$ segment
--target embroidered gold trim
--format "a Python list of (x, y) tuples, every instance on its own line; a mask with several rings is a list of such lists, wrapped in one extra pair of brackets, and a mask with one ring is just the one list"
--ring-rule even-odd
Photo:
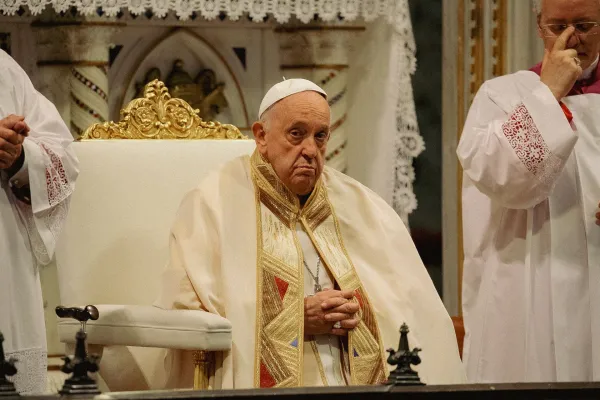
[(312, 335), (310, 339), (309, 339), (313, 353), (315, 357), (318, 367), (322, 382), (324, 386), (329, 386), (324, 370), (323, 364), (319, 354), (316, 342), (316, 341)]
[[(304, 309), (303, 273), (300, 246), (294, 230), (289, 229), (295, 219), (295, 214), (291, 213), (291, 207), (276, 197), (271, 185), (277, 182), (268, 182), (258, 169), (251, 163), (257, 209), (257, 224), (259, 231), (257, 237), (257, 300), (255, 366), (254, 387), (294, 387), (302, 385), (304, 319), (303, 315)], [(266, 204), (265, 198), (272, 202)]]
[[(354, 300), (360, 304), (359, 316), (363, 317), (357, 328), (348, 333), (348, 354), (351, 383), (361, 385), (380, 383), (385, 379), (386, 371), (379, 330), (372, 307), (344, 245), (338, 221), (327, 195), (323, 181), (319, 179), (305, 205), (301, 208), (299, 200), (278, 178), (272, 167), (255, 151), (251, 158), (251, 171), (256, 193), (258, 234), (257, 253), (257, 344), (255, 356), (255, 387), (298, 386), (302, 384), (304, 333), (304, 287), (302, 261), (303, 255), (296, 233), (295, 224), (301, 223), (328, 271), (343, 290), (356, 290), (357, 296)], [(295, 347), (290, 345), (290, 340), (296, 339)]]
[[(362, 316), (362, 322), (372, 324), (367, 326), (377, 341), (378, 345), (378, 350), (380, 354), (379, 360), (380, 366), (373, 371), (373, 376), (368, 380), (372, 383), (376, 384), (384, 382), (387, 377), (387, 368), (383, 351), (384, 348), (379, 328), (368, 294), (360, 282), (353, 263), (349, 255), (342, 239), (341, 231), (339, 226), (339, 222), (336, 214), (332, 206), (331, 210), (337, 235), (340, 239), (340, 243), (343, 251), (347, 259), (350, 263), (353, 271), (353, 275), (358, 281), (366, 307), (361, 307)], [(368, 314), (365, 321), (365, 313)]]
[[(356, 290), (362, 300), (361, 309), (358, 315), (362, 318), (366, 313), (368, 322), (373, 323), (375, 320), (373, 310), (359, 279), (353, 264), (345, 248), (335, 213), (333, 207), (329, 206), (332, 214), (313, 231), (309, 231), (309, 222), (302, 218), (301, 220), (323, 262), (332, 274), (342, 290)], [(363, 319), (354, 330), (349, 332), (348, 339), (351, 378), (352, 384), (363, 385), (379, 383), (385, 381), (386, 371), (382, 350), (381, 336), (377, 325), (367, 326)], [(330, 204), (324, 189), (322, 192), (326, 202)]]
[(261, 221), (261, 205), (259, 191), (255, 189), (255, 200), (257, 229), (257, 273), (256, 302), (256, 319), (255, 340), (254, 385), (255, 389), (260, 387), (260, 371), (261, 373), (260, 358), (256, 355), (260, 354), (260, 350), (261, 344), (260, 339), (262, 330), (257, 328), (262, 324), (262, 307), (260, 306), (262, 303), (262, 268), (259, 267), (262, 265), (262, 229), (260, 221)]

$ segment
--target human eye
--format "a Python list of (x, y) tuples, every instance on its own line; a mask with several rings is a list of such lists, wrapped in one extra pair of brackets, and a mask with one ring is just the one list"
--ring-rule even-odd
[(303, 130), (299, 129), (292, 129), (288, 131), (288, 134), (291, 140), (295, 142), (297, 142), (302, 141), (305, 136), (305, 132)]
[(316, 139), (320, 141), (325, 141), (328, 137), (328, 133), (324, 131), (321, 131), (315, 135)]
[(565, 30), (567, 29), (568, 25), (564, 24), (549, 24), (548, 27), (554, 34), (559, 35)]
[(574, 26), (577, 31), (585, 33), (588, 32), (596, 26), (598, 24), (595, 22), (581, 22), (579, 23), (575, 23)]

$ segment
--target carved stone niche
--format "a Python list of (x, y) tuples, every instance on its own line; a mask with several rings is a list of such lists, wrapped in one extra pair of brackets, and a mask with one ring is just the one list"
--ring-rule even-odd
[[(204, 69), (199, 72), (194, 79), (184, 68), (184, 62), (179, 59), (174, 61), (172, 70), (164, 81), (169, 92), (174, 98), (178, 98), (184, 100), (194, 108), (199, 110), (199, 116), (205, 121), (214, 121), (217, 115), (229, 105), (223, 93), (225, 86), (223, 82), (218, 82), (214, 71), (210, 69)], [(161, 80), (161, 71), (157, 68), (151, 68), (146, 74), (144, 80), (136, 83), (136, 98), (144, 98), (144, 88), (146, 84), (156, 79)]]

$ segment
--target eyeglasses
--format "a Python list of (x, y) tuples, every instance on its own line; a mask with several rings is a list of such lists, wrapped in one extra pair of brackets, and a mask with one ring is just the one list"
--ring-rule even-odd
[(558, 36), (564, 32), (569, 26), (573, 26), (575, 29), (575, 34), (582, 36), (593, 35), (600, 33), (599, 29), (594, 29), (600, 26), (600, 23), (596, 22), (576, 22), (578, 23), (566, 24), (548, 24), (540, 25), (540, 28), (543, 28), (542, 32), (545, 37), (553, 37)]

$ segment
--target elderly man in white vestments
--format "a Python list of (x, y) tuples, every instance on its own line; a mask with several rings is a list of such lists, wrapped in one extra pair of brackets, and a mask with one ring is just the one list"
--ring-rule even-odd
[(469, 380), (475, 382), (556, 381), (600, 381), (600, 228), (596, 225), (600, 193), (600, 74), (598, 63), (600, 47), (600, 0), (544, 0), (538, 4), (538, 31), (545, 44), (544, 60), (529, 71), (522, 71), (485, 82), (477, 94), (469, 113), (458, 149), (458, 155), (464, 169), (463, 201), (464, 251), (463, 311), (466, 331), (464, 356)]
[(18, 359), (17, 367), (19, 372), (14, 378), (17, 390), (23, 393), (43, 393), (46, 389), (47, 354), (42, 294), (39, 277), (39, 267), (49, 263), (53, 257), (56, 241), (67, 212), (69, 197), (73, 190), (78, 171), (76, 158), (69, 148), (73, 138), (54, 106), (34, 88), (27, 75), (9, 55), (0, 50), (0, 184), (2, 188), (0, 192), (0, 329), (5, 339), (4, 346), (7, 356)]
[[(411, 328), (411, 345), (423, 348), (420, 375), (426, 383), (461, 383), (465, 378), (451, 321), (401, 219), (385, 202), (364, 186), (341, 173), (324, 166), (324, 156), (330, 133), (330, 111), (325, 92), (311, 81), (290, 78), (269, 89), (261, 104), (258, 121), (252, 127), (257, 146), (254, 155), (237, 158), (226, 164), (185, 197), (172, 230), (170, 264), (164, 279), (164, 292), (158, 304), (168, 308), (203, 309), (229, 319), (233, 326), (233, 349), (218, 360), (215, 388), (253, 388), (375, 384), (383, 382), (388, 375), (384, 347), (397, 347), (400, 325), (405, 321)], [(176, 356), (167, 360), (172, 376), (185, 378), (179, 385), (191, 386), (190, 364)]]

